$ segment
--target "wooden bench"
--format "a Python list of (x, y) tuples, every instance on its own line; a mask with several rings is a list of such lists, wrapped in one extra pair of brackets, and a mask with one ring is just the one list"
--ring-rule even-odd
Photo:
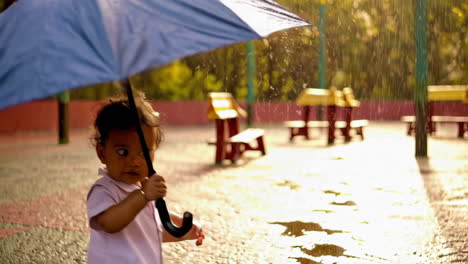
[[(468, 116), (442, 116), (434, 115), (435, 109), (434, 103), (437, 101), (458, 101), (464, 103), (468, 103), (468, 85), (430, 85), (428, 88), (428, 105), (427, 128), (430, 135), (436, 132), (436, 123), (454, 123), (458, 125), (458, 137), (463, 138), (465, 133), (468, 131)], [(411, 135), (415, 128), (416, 119), (415, 116), (402, 116), (400, 121), (407, 123), (407, 135)]]
[[(240, 158), (245, 151), (259, 151), (262, 155), (266, 154), (263, 136), (264, 138), (264, 130), (256, 128), (249, 128), (240, 132), (240, 117), (246, 117), (246, 112), (239, 106), (230, 93), (220, 92), (215, 93), (209, 93), (208, 100), (208, 119), (215, 120), (216, 130), (216, 139), (208, 141), (208, 144), (216, 145), (215, 164), (221, 164), (225, 160), (230, 160), (233, 164)], [(256, 141), (256, 146), (252, 145)]]
[[(430, 135), (436, 131), (435, 121), (431, 117), (435, 116), (435, 107), (434, 103), (437, 101), (458, 101), (464, 103), (468, 103), (468, 85), (429, 85), (428, 88), (428, 127)], [(447, 116), (443, 117), (438, 115), (439, 122), (450, 123), (460, 123), (456, 121), (461, 119), (451, 119), (455, 116)], [(458, 135), (459, 137), (463, 137), (463, 132), (462, 131), (464, 125), (459, 124), (459, 132)], [(461, 131), (460, 128), (463, 127)], [(460, 118), (463, 119), (463, 117)]]
[(350, 131), (353, 130), (355, 131), (355, 134), (360, 136), (361, 140), (364, 140), (364, 135), (363, 128), (367, 126), (369, 124), (368, 120), (352, 120), (351, 122), (341, 121), (337, 121), (334, 126), (338, 129), (340, 129), (342, 133), (345, 138), (345, 141), (350, 141), (352, 137), (352, 135), (350, 135)]
[[(305, 136), (306, 139), (309, 139), (309, 128), (326, 128), (328, 131), (328, 143), (333, 145), (335, 138), (335, 130), (338, 129), (342, 132), (346, 142), (352, 140), (351, 129), (355, 130), (357, 135), (360, 135), (362, 140), (364, 137), (363, 132), (363, 128), (368, 125), (368, 120), (352, 120), (352, 112), (354, 107), (359, 107), (360, 103), (354, 97), (352, 89), (346, 86), (341, 92), (333, 88), (329, 90), (324, 89), (310, 88), (304, 89), (298, 97), (296, 103), (304, 107), (302, 118), (302, 120), (294, 120), (285, 122), (282, 124), (290, 130), (289, 139), (291, 142), (295, 136)], [(323, 105), (327, 107), (327, 121), (309, 121), (310, 107), (315, 105)], [(344, 121), (336, 121), (336, 116), (337, 106), (344, 107)]]
[[(432, 125), (432, 129), (428, 127), (428, 131), (431, 135), (432, 134), (436, 131), (436, 127), (435, 127), (437, 123), (453, 123), (457, 124), (458, 128), (458, 137), (463, 139), (464, 135), (464, 134), (468, 132), (468, 117), (460, 116), (432, 116), (431, 121)], [(415, 125), (416, 117), (414, 116), (402, 116), (401, 119), (402, 122), (407, 123), (407, 135), (411, 135), (415, 129)]]
[[(328, 128), (328, 121), (319, 121), (315, 120), (311, 121), (297, 120), (294, 120), (290, 121), (286, 121), (282, 124), (289, 129), (289, 141), (292, 142), (294, 137), (299, 136), (305, 136), (306, 139), (309, 139), (309, 128), (316, 128), (323, 129)], [(307, 126), (306, 124), (307, 121)]]
[[(348, 142), (352, 137), (350, 131), (353, 130), (355, 131), (355, 134), (360, 136), (363, 141), (364, 139), (364, 135), (363, 128), (369, 125), (368, 120), (352, 120), (349, 124), (345, 121), (335, 121), (335, 129), (339, 129), (346, 140), (348, 137)], [(305, 127), (310, 128), (321, 128), (325, 129), (328, 128), (328, 121), (317, 121), (315, 120), (307, 122), (307, 126), (304, 125), (304, 121), (300, 120), (296, 120), (292, 121), (288, 121), (284, 122), (285, 126), (290, 129), (290, 142), (292, 139), (292, 137), (299, 135), (304, 135), (302, 131)]]

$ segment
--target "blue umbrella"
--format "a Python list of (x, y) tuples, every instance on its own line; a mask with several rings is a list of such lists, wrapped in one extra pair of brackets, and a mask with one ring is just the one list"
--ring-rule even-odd
[[(125, 80), (130, 76), (157, 66), (165, 65), (176, 59), (243, 41), (263, 38), (276, 31), (309, 24), (273, 1), (266, 0), (42, 0), (20, 0), (0, 14), (0, 109), (24, 102), (47, 97), (62, 91), (98, 83), (120, 80), (127, 88), (130, 104), (134, 101), (129, 83)], [(191, 228), (191, 214), (186, 212), (182, 228), (175, 227), (170, 221), (163, 198), (156, 202), (164, 226), (171, 234), (180, 237)], [(140, 129), (137, 128), (151, 176), (154, 171)]]
[(272, 1), (260, 0), (135, 0), (130, 1), (116, 0), (21, 0), (12, 5), (0, 15), (0, 109), (30, 100), (44, 98), (65, 90), (105, 82), (121, 80), (140, 72), (169, 63), (176, 59), (238, 42), (266, 37), (272, 32), (292, 27), (309, 25), (304, 21)]

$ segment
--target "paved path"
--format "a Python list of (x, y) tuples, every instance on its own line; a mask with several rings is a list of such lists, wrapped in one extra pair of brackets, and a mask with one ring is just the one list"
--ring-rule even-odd
[[(325, 135), (314, 132), (315, 137), (310, 142), (297, 138), (293, 144), (289, 143), (286, 129), (276, 126), (265, 127), (267, 155), (262, 157), (255, 153), (248, 153), (237, 165), (214, 166), (214, 148), (204, 142), (214, 134), (213, 127), (166, 128), (166, 139), (156, 157), (155, 169), (167, 179), (169, 191), (166, 201), (170, 209), (177, 212), (190, 211), (203, 223), (207, 237), (204, 245), (198, 248), (191, 242), (164, 244), (165, 263), (303, 263), (468, 263), (468, 139), (456, 139), (455, 130), (445, 126), (429, 142), (430, 159), (414, 160), (414, 140), (406, 135), (402, 123), (371, 122), (364, 141), (356, 140), (347, 144), (340, 142), (330, 147), (325, 145)], [(64, 146), (57, 145), (55, 134), (43, 133), (0, 136), (0, 263), (85, 263), (89, 235), (86, 221), (85, 196), (90, 185), (95, 180), (99, 163), (87, 138), (87, 130), (72, 131), (71, 144)]]

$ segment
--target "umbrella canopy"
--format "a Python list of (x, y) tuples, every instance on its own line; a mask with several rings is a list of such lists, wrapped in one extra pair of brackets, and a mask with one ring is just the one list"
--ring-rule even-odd
[(93, 84), (125, 79), (130, 76), (148, 69), (166, 64), (176, 59), (238, 42), (266, 37), (273, 32), (293, 27), (309, 25), (305, 21), (272, 1), (264, 0), (172, 0), (168, 1), (156, 0), (40, 0), (21, 0), (11, 6), (0, 15), (0, 109), (20, 103), (53, 95), (61, 91)]

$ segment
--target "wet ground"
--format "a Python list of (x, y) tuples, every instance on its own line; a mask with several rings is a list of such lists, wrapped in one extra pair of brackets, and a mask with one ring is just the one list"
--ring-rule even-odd
[[(429, 138), (429, 158), (416, 160), (414, 156), (414, 139), (405, 135), (405, 127), (398, 122), (372, 122), (365, 130), (366, 139), (361, 141), (357, 139), (345, 145), (340, 138), (334, 146), (327, 146), (325, 135), (314, 130), (312, 140), (295, 139), (294, 143), (289, 143), (286, 129), (275, 125), (265, 126), (267, 155), (263, 157), (252, 151), (236, 164), (214, 165), (214, 147), (206, 144), (206, 140), (214, 135), (214, 127), (167, 127), (165, 141), (156, 156), (155, 168), (168, 181), (169, 193), (166, 199), (169, 209), (177, 212), (190, 211), (203, 223), (207, 237), (203, 246), (197, 247), (191, 242), (163, 244), (165, 263), (273, 263), (277, 264), (300, 263), (304, 264), (327, 263), (468, 263), (468, 140), (456, 138), (456, 127), (441, 127), (436, 136)], [(88, 188), (96, 178), (99, 163), (87, 138), (87, 130), (72, 131), (70, 145), (57, 145), (55, 133), (35, 133), (16, 135), (0, 135), (0, 263), (85, 263), (89, 235), (86, 220), (85, 198)]]

